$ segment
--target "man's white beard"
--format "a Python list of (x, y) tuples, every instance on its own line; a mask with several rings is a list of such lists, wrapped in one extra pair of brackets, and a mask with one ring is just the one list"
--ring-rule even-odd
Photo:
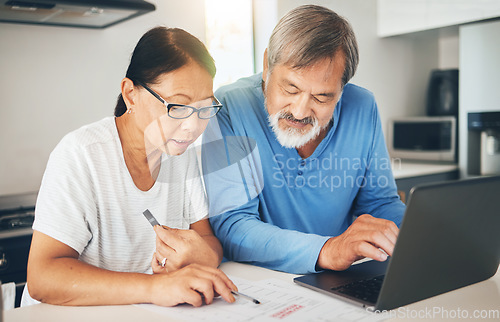
[(288, 148), (299, 148), (314, 139), (318, 136), (322, 128), (319, 124), (317, 118), (313, 117), (311, 122), (312, 128), (307, 131), (290, 127), (283, 129), (279, 127), (279, 119), (286, 119), (286, 114), (291, 114), (282, 110), (272, 115), (269, 115), (268, 120), (276, 136), (278, 141), (283, 147)]

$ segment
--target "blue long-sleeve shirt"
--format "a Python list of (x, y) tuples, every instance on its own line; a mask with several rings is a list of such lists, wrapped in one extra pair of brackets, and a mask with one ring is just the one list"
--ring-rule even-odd
[(230, 260), (245, 262), (277, 270), (294, 273), (316, 272), (316, 264), (321, 248), (330, 237), (342, 234), (353, 221), (355, 217), (366, 213), (376, 217), (392, 220), (399, 226), (403, 216), (405, 207), (398, 197), (375, 100), (370, 91), (348, 83), (335, 109), (328, 133), (309, 158), (302, 159), (296, 149), (281, 146), (268, 122), (268, 113), (264, 104), (261, 73), (241, 80), (217, 90), (216, 95), (224, 106), (215, 119), (211, 120), (204, 134), (204, 141), (202, 153), (204, 176), (209, 202), (210, 221), (216, 235), (222, 243), (225, 257)]

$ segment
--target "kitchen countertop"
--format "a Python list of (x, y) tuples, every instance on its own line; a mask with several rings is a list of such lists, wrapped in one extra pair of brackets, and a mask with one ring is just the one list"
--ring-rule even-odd
[(393, 162), (392, 166), (393, 172), (395, 179), (401, 179), (428, 175), (444, 173), (458, 170), (458, 164), (435, 163), (423, 162), (422, 163), (409, 161), (401, 161), (399, 162)]
[(1, 231), (0, 232), (0, 240), (10, 238), (20, 237), (30, 235), (34, 234), (33, 233), (33, 231), (31, 227), (28, 227), (24, 228), (12, 229)]

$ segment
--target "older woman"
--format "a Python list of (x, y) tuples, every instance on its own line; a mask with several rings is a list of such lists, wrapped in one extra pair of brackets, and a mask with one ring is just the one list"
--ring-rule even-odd
[[(208, 222), (206, 202), (195, 153), (187, 149), (205, 129), (209, 119), (217, 114), (221, 106), (213, 94), (214, 62), (204, 45), (195, 37), (183, 30), (157, 27), (144, 34), (134, 50), (126, 76), (121, 83), (121, 92), (115, 110), (115, 115), (83, 127), (66, 135), (51, 154), (42, 182), (36, 206), (34, 230), (28, 265), (27, 287), (23, 295), (23, 305), (40, 302), (65, 305), (100, 305), (150, 303), (166, 306), (187, 303), (197, 306), (202, 304), (203, 296), (208, 305), (218, 293), (228, 302), (234, 301), (231, 291), (237, 288), (217, 267), (222, 259), (222, 249)], [(152, 228), (142, 213), (147, 209), (165, 226)]]

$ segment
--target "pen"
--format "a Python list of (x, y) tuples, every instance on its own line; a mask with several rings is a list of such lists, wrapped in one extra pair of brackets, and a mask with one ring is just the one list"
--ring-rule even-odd
[(252, 297), (245, 294), (241, 293), (237, 291), (231, 291), (232, 294), (235, 295), (246, 298), (247, 299), (251, 301), (256, 304), (260, 304), (261, 302), (258, 300)]
[[(161, 225), (159, 223), (149, 210), (150, 209), (146, 209), (143, 213), (143, 214), (150, 223), (153, 228), (157, 225)], [(162, 261), (158, 263), (160, 263), (162, 267), (165, 267), (167, 259), (165, 256)]]
[(156, 219), (149, 210), (150, 209), (146, 209), (143, 213), (146, 218), (154, 228), (155, 225), (159, 225), (158, 221)]

